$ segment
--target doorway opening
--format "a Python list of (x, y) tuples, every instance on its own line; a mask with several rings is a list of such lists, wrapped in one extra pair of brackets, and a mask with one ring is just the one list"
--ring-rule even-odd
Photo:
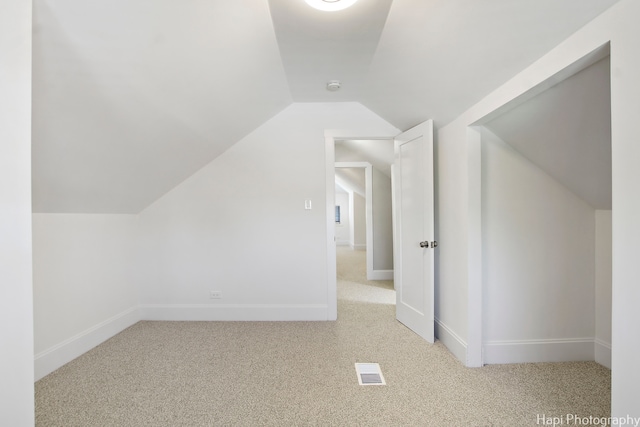
[[(393, 141), (395, 133), (372, 135), (368, 132), (350, 131), (336, 131), (326, 130), (325, 135), (326, 194), (327, 242), (327, 261), (328, 281), (327, 292), (328, 320), (335, 320), (337, 316), (338, 297), (337, 292), (337, 255), (336, 214), (336, 161), (341, 159), (344, 167), (359, 167), (365, 169), (365, 184), (364, 193), (370, 190), (372, 194), (369, 200), (370, 204), (369, 208), (364, 208), (370, 210), (369, 221), (371, 237), (363, 244), (372, 246), (372, 250), (366, 251), (365, 255), (368, 264), (367, 273), (375, 272), (374, 264), (375, 252), (373, 245), (376, 236), (373, 230), (375, 218), (373, 206), (373, 189), (371, 185), (367, 191), (366, 183), (367, 175), (372, 183), (374, 178), (373, 166), (377, 160), (369, 161), (361, 156), (355, 156), (352, 149), (346, 150), (342, 147), (345, 141), (353, 141), (353, 145), (363, 143), (360, 141)], [(344, 218), (346, 204), (341, 206), (341, 218)], [(347, 244), (343, 241), (340, 246), (348, 244), (351, 250), (351, 240)], [(354, 157), (347, 157), (348, 151), (352, 151), (349, 155)], [(392, 232), (391, 237), (391, 247), (393, 247)], [(345, 233), (344, 225), (340, 232)], [(393, 270), (390, 271), (391, 279), (393, 276)], [(393, 248), (390, 254), (393, 258)], [(351, 231), (346, 231), (349, 236)], [(354, 246), (359, 243), (354, 241)], [(367, 280), (372, 279), (370, 275)], [(388, 143), (393, 147), (392, 142)], [(367, 169), (372, 172), (367, 173)]]
[(393, 140), (387, 139), (336, 139), (334, 143), (335, 177), (335, 208), (336, 212), (335, 233), (336, 257), (336, 277), (338, 284), (338, 299), (348, 298), (370, 303), (374, 302), (395, 305), (395, 293), (393, 287), (393, 230), (392, 211), (391, 172), (394, 156)]

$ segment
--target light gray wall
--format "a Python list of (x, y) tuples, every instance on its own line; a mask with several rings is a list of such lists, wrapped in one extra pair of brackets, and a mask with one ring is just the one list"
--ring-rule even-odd
[(392, 214), (391, 179), (376, 168), (372, 168), (372, 195), (373, 199), (372, 203), (373, 215), (373, 270), (393, 270), (393, 247)]
[(3, 2), (0, 17), (0, 213), (0, 325), (0, 424), (8, 426), (29, 426), (34, 424), (33, 369), (33, 337), (31, 213), (31, 45), (32, 36), (31, 13), (31, 1)]
[(485, 363), (515, 363), (575, 360), (594, 360), (593, 343), (595, 328), (594, 292), (595, 280), (595, 212), (593, 208), (489, 131), (482, 132), (482, 204), (484, 320)]
[(33, 214), (33, 246), (35, 374), (36, 380), (46, 375), (91, 348), (139, 320), (138, 310), (137, 277), (137, 215), (81, 214)]
[(352, 225), (351, 230), (350, 245), (353, 249), (364, 250), (366, 249), (366, 199), (354, 191), (349, 193), (350, 199), (350, 221)]

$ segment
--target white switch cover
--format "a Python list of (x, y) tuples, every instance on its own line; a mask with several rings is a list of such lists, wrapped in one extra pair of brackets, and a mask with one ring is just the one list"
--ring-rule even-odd
[(306, 199), (305, 202), (305, 209), (307, 210), (311, 210), (312, 208), (312, 203), (310, 199)]

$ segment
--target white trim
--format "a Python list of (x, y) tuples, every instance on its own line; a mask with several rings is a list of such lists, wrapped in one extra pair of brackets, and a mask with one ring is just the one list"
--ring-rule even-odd
[(465, 366), (470, 367), (480, 367), (484, 365), (482, 347), (483, 318), (482, 314), (484, 295), (483, 289), (482, 220), (482, 172), (481, 135), (479, 131), (472, 127), (467, 127), (467, 148), (468, 174), (467, 178), (468, 194), (467, 273), (467, 281), (468, 285), (467, 296), (468, 311), (467, 322), (467, 354)]
[(594, 341), (594, 357), (596, 362), (610, 369), (612, 365), (611, 357), (612, 349), (611, 344), (596, 338)]
[(374, 281), (379, 280), (393, 280), (394, 276), (394, 270), (372, 270), (370, 277), (368, 274), (367, 280), (372, 280)]
[(335, 142), (333, 137), (328, 136), (325, 131), (325, 167), (326, 213), (326, 245), (327, 257), (326, 261), (327, 269), (327, 319), (332, 320), (337, 320), (337, 273), (336, 255), (335, 209)]
[(435, 318), (435, 336), (459, 361), (466, 365), (467, 355), (467, 343), (450, 328), (437, 318)]
[(365, 244), (355, 244), (351, 242), (350, 241), (349, 245), (352, 250), (356, 250), (363, 251), (367, 250), (367, 245)]
[(133, 307), (102, 322), (35, 355), (34, 360), (35, 381), (40, 379), (100, 344), (117, 334), (136, 323), (140, 320), (140, 313), (138, 307)]
[(142, 320), (163, 321), (315, 321), (336, 320), (329, 317), (329, 307), (325, 305), (280, 305), (258, 304), (172, 304), (168, 305), (160, 304), (141, 305), (141, 316)]
[(586, 361), (594, 361), (594, 338), (578, 338), (531, 340), (493, 341), (484, 343), (484, 360), (486, 364), (530, 363), (553, 362)]

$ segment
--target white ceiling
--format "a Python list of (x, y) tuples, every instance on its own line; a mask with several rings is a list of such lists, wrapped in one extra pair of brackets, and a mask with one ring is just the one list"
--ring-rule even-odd
[[(301, 0), (91, 0), (34, 0), (33, 79), (33, 204), (35, 212), (76, 212), (137, 213), (294, 101), (359, 101), (401, 130), (432, 117), (437, 126), (447, 123), (618, 0), (395, 0), (359, 1), (352, 9), (331, 13), (312, 10)], [(342, 80), (343, 90), (333, 93), (324, 90), (327, 80)]]
[(612, 170), (611, 161), (610, 61), (608, 57), (556, 85), (532, 99), (486, 124), (487, 128), (593, 207), (597, 209), (611, 209)]
[[(320, 12), (310, 7), (302, 0), (269, 0), (270, 10), (281, 55), (293, 100), (302, 102), (323, 101), (329, 102), (342, 101), (358, 101), (362, 92), (362, 86), (372, 61), (393, 0), (359, 1), (349, 8), (338, 13)], [(341, 91), (334, 93), (326, 91), (326, 83), (330, 80), (339, 80), (342, 84)]]

